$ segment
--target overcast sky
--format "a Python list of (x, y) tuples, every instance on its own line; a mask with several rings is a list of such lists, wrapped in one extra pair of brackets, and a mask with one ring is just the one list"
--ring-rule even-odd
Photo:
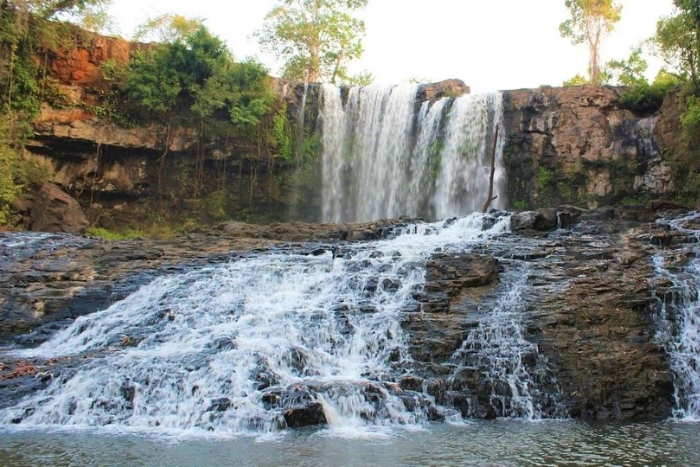
[[(414, 77), (434, 81), (451, 78), (463, 79), (476, 92), (539, 86), (544, 84), (557, 85), (578, 73), (586, 74), (587, 52), (585, 46), (575, 46), (559, 35), (558, 25), (568, 17), (563, 0), (371, 0), (362, 15), (367, 25), (364, 57), (350, 68), (356, 72), (367, 70), (374, 74), (376, 84), (391, 84), (405, 82)], [(237, 58), (256, 56), (276, 74), (280, 69), (272, 57), (262, 54), (252, 33), (263, 23), (265, 14), (276, 4), (275, 0), (113, 0), (112, 13), (122, 36), (129, 37), (135, 27), (149, 17), (160, 13), (171, 12), (205, 19), (207, 26), (217, 35), (225, 40)], [(604, 60), (627, 57), (631, 48), (652, 35), (659, 17), (672, 13), (672, 0), (623, 0), (622, 20), (608, 39), (604, 52)], [(660, 65), (653, 61), (650, 74), (655, 75)]]

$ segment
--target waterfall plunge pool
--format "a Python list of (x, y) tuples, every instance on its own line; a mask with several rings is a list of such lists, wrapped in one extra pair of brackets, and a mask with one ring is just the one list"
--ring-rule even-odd
[(238, 437), (227, 439), (189, 439), (158, 438), (120, 434), (97, 434), (87, 431), (0, 431), (0, 467), (69, 466), (113, 467), (302, 466), (385, 466), (482, 466), (486, 467), (571, 466), (622, 466), (627, 467), (660, 466), (700, 466), (700, 424), (670, 422), (643, 424), (588, 424), (572, 421), (525, 422), (502, 420), (494, 422), (472, 422), (462, 425), (434, 424), (417, 431), (396, 430), (383, 436), (347, 438), (330, 430), (299, 430), (264, 438)]

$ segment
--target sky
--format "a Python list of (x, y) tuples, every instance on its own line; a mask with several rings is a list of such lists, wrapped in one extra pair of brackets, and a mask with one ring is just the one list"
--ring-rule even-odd
[[(363, 58), (350, 66), (352, 72), (370, 71), (374, 76), (376, 85), (405, 83), (412, 79), (432, 81), (454, 78), (462, 79), (475, 92), (537, 87), (541, 85), (557, 85), (579, 73), (586, 75), (588, 52), (585, 46), (573, 46), (569, 39), (560, 37), (558, 25), (568, 17), (564, 0), (372, 0), (360, 16), (365, 20), (367, 28)], [(170, 12), (203, 19), (213, 33), (225, 40), (237, 58), (256, 57), (277, 76), (280, 69), (273, 56), (262, 53), (253, 33), (263, 23), (265, 15), (276, 4), (276, 0), (113, 0), (111, 11), (119, 33), (126, 38), (130, 37), (135, 27), (154, 15)], [(623, 6), (622, 19), (608, 37), (603, 52), (603, 60), (628, 57), (632, 47), (653, 35), (658, 18), (673, 13), (672, 0), (619, 0)], [(651, 58), (649, 74), (652, 79), (662, 64)]]

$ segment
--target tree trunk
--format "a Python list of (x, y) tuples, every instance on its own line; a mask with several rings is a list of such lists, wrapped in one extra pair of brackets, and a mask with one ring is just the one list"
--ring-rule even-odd
[(492, 202), (498, 197), (494, 195), (494, 182), (496, 167), (496, 159), (499, 134), (499, 126), (497, 125), (495, 129), (494, 141), (493, 142), (491, 164), (491, 169), (489, 183), (489, 190), (487, 199), (482, 210), (482, 214), (486, 214), (488, 211)]

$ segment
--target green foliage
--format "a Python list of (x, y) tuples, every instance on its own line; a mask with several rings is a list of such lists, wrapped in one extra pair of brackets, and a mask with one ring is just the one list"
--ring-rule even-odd
[(560, 24), (560, 33), (563, 37), (570, 38), (574, 45), (588, 43), (590, 56), (589, 67), (590, 83), (601, 84), (600, 55), (600, 50), (604, 37), (613, 30), (615, 25), (621, 18), (622, 7), (613, 0), (565, 0), (565, 4), (571, 15), (569, 19)]
[(347, 62), (358, 58), (363, 54), (362, 39), (365, 33), (365, 23), (352, 16), (353, 11), (365, 7), (369, 0), (277, 0), (277, 6), (267, 14), (263, 28), (256, 33), (262, 46), (274, 54), (285, 63), (283, 74), (284, 78), (309, 82), (321, 81), (340, 82), (350, 80), (346, 66)]
[(109, 5), (110, 0), (25, 0), (16, 4), (21, 9), (45, 19), (53, 19), (60, 18), (63, 14), (75, 18), (95, 8), (104, 8)]
[(578, 86), (582, 85), (589, 84), (589, 80), (581, 74), (577, 74), (572, 78), (563, 82), (563, 86), (567, 87), (574, 86)]
[(180, 77), (174, 67), (181, 55), (182, 44), (177, 43), (173, 46), (161, 46), (150, 52), (137, 52), (129, 65), (126, 75), (124, 86), (126, 97), (132, 102), (154, 117), (162, 116), (171, 112), (182, 90)]
[(133, 39), (137, 41), (149, 41), (163, 43), (172, 43), (178, 41), (183, 41), (203, 26), (203, 20), (199, 18), (188, 18), (181, 15), (171, 13), (168, 13), (149, 18), (142, 24), (138, 26), (134, 34)]
[(700, 23), (696, 15), (697, 2), (690, 2), (682, 0), (674, 0), (677, 7), (675, 14), (661, 19), (657, 24), (656, 34), (651, 41), (655, 54), (669, 66), (670, 71), (683, 81), (687, 80), (691, 82), (696, 90), (700, 87), (700, 45)]
[(279, 155), (285, 162), (289, 163), (293, 162), (294, 154), (293, 147), (292, 130), (287, 115), (288, 108), (285, 101), (280, 107), (276, 114), (274, 115), (272, 123), (272, 134), (274, 141), (273, 143)]
[(146, 52), (137, 53), (125, 72), (123, 91), (126, 101), (123, 105), (131, 107), (141, 120), (169, 120), (177, 109), (178, 118), (185, 123), (194, 118), (202, 125), (211, 120), (227, 119), (243, 132), (258, 124), (261, 117), (269, 111), (273, 98), (265, 68), (255, 61), (236, 63), (222, 41), (201, 26), (183, 40), (160, 45)]
[(218, 190), (208, 195), (204, 200), (204, 206), (206, 215), (215, 221), (221, 221), (225, 220), (229, 217), (226, 211), (226, 206), (228, 191), (226, 190)]
[(316, 159), (316, 158), (320, 153), (321, 145), (321, 141), (318, 135), (314, 133), (314, 135), (303, 138), (300, 145), (300, 153), (302, 160), (308, 164), (310, 162)]
[(648, 81), (644, 75), (648, 67), (647, 61), (642, 58), (642, 48), (640, 46), (633, 49), (628, 59), (616, 60), (612, 60), (608, 61), (603, 72), (611, 77), (605, 81), (612, 81), (619, 85), (628, 86), (634, 86), (647, 85)]
[(112, 241), (119, 241), (145, 238), (148, 236), (142, 231), (133, 229), (113, 230), (109, 230), (105, 228), (92, 226), (88, 228), (85, 233), (88, 236), (97, 237)]
[(553, 181), (554, 173), (553, 171), (545, 167), (539, 167), (538, 171), (537, 180), (537, 187), (538, 193), (544, 193), (548, 189), (550, 185)]
[(681, 125), (685, 133), (687, 138), (694, 137), (697, 129), (700, 128), (700, 98), (691, 95), (686, 101), (686, 108), (684, 113), (681, 117)]
[(631, 89), (621, 94), (620, 99), (621, 106), (636, 113), (643, 114), (651, 114), (659, 110), (668, 92), (678, 85), (678, 80), (674, 77), (663, 72), (660, 72), (653, 84), (649, 84), (644, 80), (631, 87)]
[(101, 63), (100, 67), (100, 71), (102, 75), (102, 79), (110, 83), (118, 84), (122, 83), (126, 76), (127, 70), (127, 66), (119, 64), (116, 60), (110, 58)]
[(528, 207), (526, 202), (521, 200), (520, 200), (513, 202), (513, 209), (517, 210), (518, 211), (525, 211), (527, 208)]
[(8, 146), (0, 146), (0, 226), (9, 224), (10, 220), (10, 207), (12, 202), (19, 193), (20, 187), (15, 181), (13, 176), (16, 154)]
[(371, 85), (374, 81), (374, 75), (368, 71), (364, 71), (356, 75), (350, 76), (342, 80), (342, 84), (354, 86), (360, 86), (362, 87)]

